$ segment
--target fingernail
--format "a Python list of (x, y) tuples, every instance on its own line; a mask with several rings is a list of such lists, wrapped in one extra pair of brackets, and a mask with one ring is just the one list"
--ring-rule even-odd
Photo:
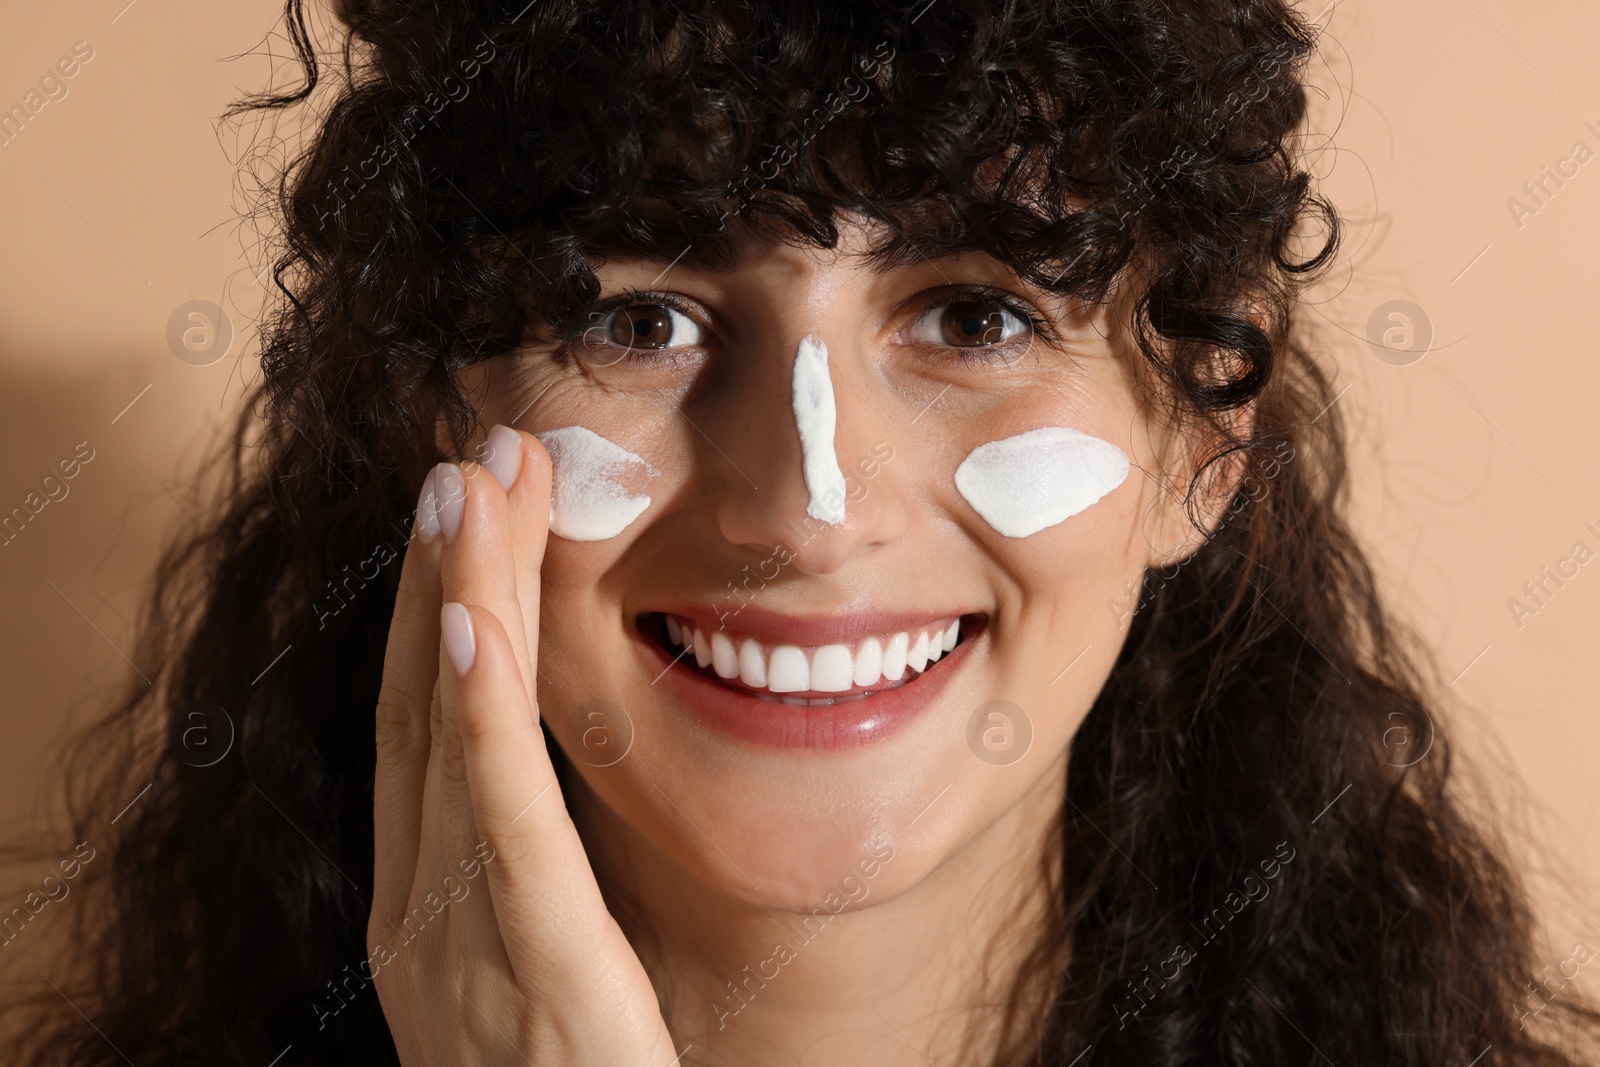
[(422, 485), (414, 525), (415, 531), (420, 542), (428, 545), (439, 536), (440, 527), (436, 504), (435, 478), (437, 467), (429, 471)]
[(436, 501), (439, 527), (447, 544), (453, 542), (461, 527), (464, 515), (466, 488), (465, 476), (460, 467), (452, 463), (441, 463), (436, 468)]
[(485, 444), (488, 453), (482, 465), (492, 473), (506, 491), (510, 491), (520, 471), (524, 452), (520, 435), (514, 429), (498, 423), (488, 433)]
[(475, 658), (475, 636), (470, 613), (464, 604), (456, 602), (446, 602), (441, 609), (441, 632), (444, 648), (458, 678), (465, 678), (472, 668)]

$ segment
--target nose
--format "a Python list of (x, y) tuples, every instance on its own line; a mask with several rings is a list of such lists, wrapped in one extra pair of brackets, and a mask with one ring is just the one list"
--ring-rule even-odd
[[(807, 575), (826, 575), (840, 570), (855, 557), (896, 540), (905, 528), (905, 507), (885, 469), (894, 449), (875, 416), (870, 376), (848, 342), (831, 345), (825, 337), (787, 337), (745, 365), (755, 368), (732, 394), (725, 424), (731, 445), (726, 455), (737, 473), (725, 480), (717, 506), (718, 531), (729, 543), (765, 553), (782, 544), (796, 570)], [(802, 352), (802, 340), (814, 341), (827, 354), (821, 362), (818, 351)], [(834, 417), (830, 435), (826, 417), (830, 409)], [(819, 363), (825, 369), (826, 381), (818, 373)]]

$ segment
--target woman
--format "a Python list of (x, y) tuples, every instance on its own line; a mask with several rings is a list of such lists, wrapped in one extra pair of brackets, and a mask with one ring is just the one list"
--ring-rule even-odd
[[(1337, 221), (1294, 156), (1313, 32), (1278, 0), (828, 5), (349, 2), (345, 76), (281, 190), (280, 308), (265, 334), (261, 404), (241, 423), (222, 515), (167, 557), (139, 661), (166, 666), (88, 741), (92, 769), (129, 765), (82, 800), (80, 835), (107, 855), (84, 870), (107, 901), (82, 976), (31, 1038), (31, 1063), (1037, 1064), (1352, 1063), (1570, 1064), (1564, 1025), (1595, 1022), (1569, 995), (1536, 1012), (1525, 983), (1541, 973), (1522, 890), (1446, 792), (1448, 752), (1343, 516), (1344, 454), (1330, 375), (1297, 340), (1296, 298), (1337, 249)], [(304, 86), (246, 102), (268, 110), (324, 100), (299, 0), (290, 2)]]

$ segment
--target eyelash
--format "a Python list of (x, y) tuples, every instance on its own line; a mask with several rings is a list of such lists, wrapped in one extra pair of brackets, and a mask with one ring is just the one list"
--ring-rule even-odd
[(1024, 355), (1030, 349), (1029, 341), (1034, 335), (1049, 341), (1054, 337), (1051, 322), (1036, 313), (1031, 305), (1005, 290), (984, 286), (968, 286), (939, 294), (924, 301), (918, 314), (919, 319), (933, 309), (964, 301), (995, 304), (1019, 319), (1028, 327), (1026, 332), (1011, 339), (987, 346), (938, 346), (942, 351), (955, 354), (964, 365), (974, 362), (983, 363), (1009, 363), (1014, 357), (1014, 349), (1019, 345), (1024, 346)]
[[(1051, 322), (1036, 313), (1032, 306), (1006, 291), (986, 286), (968, 286), (932, 297), (923, 302), (918, 314), (919, 318), (935, 308), (968, 300), (995, 304), (1024, 322), (1029, 330), (1016, 338), (989, 346), (940, 346), (944, 351), (956, 353), (964, 365), (973, 361), (983, 363), (1000, 361), (1021, 341), (1035, 335), (1050, 341), (1053, 335)], [(597, 302), (592, 306), (583, 324), (572, 329), (560, 341), (561, 350), (568, 351), (572, 345), (581, 343), (586, 333), (600, 324), (607, 315), (636, 304), (660, 305), (690, 317), (701, 313), (698, 306), (675, 293), (664, 291), (639, 290), (629, 287), (613, 296)], [(629, 351), (619, 362), (647, 361), (657, 363), (672, 359), (671, 349), (640, 349)]]
[[(573, 346), (582, 344), (585, 334), (601, 325), (606, 316), (630, 306), (638, 304), (660, 305), (692, 318), (701, 313), (700, 308), (675, 293), (660, 291), (641, 290), (627, 287), (614, 296), (598, 301), (591, 307), (584, 321), (561, 338), (559, 343), (561, 352), (570, 352)], [(641, 361), (659, 363), (673, 359), (673, 349), (632, 349), (618, 363)]]

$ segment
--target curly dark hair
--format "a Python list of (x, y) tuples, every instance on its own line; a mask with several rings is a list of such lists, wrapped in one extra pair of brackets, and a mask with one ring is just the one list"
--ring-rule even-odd
[[(263, 329), (263, 377), (220, 465), (218, 512), (164, 556), (136, 659), (162, 667), (89, 734), (77, 755), (76, 834), (106, 855), (83, 872), (104, 908), (77, 907), (83, 974), (40, 999), (18, 1063), (265, 1065), (292, 1043), (294, 1063), (395, 1062), (392, 1043), (370, 984), (325, 1028), (310, 1005), (334, 992), (362, 943), (371, 894), (374, 709), (399, 568), (351, 577), (377, 544), (404, 545), (423, 474), (439, 458), (436, 411), (460, 450), (476, 426), (459, 371), (516, 350), (532, 332), (580, 323), (598, 293), (591, 257), (617, 250), (717, 261), (736, 229), (831, 248), (841, 211), (886, 221), (878, 258), (981, 250), (1041, 288), (1101, 302), (1129, 285), (1137, 346), (1172, 415), (1209, 427), (1206, 472), (1243, 477), (1219, 530), (1183, 565), (1147, 575), (1120, 659), (1072, 743), (1059, 833), (1048, 870), (1054, 913), (1017, 983), (1002, 1047), (972, 1052), (986, 1065), (1120, 1063), (1574, 1065), (1554, 1016), (1585, 1029), (1600, 1019), (1569, 996), (1528, 1026), (1523, 979), (1538, 973), (1529, 905), (1505, 861), (1447, 791), (1451, 756), (1424, 696), (1426, 669), (1387, 615), (1344, 515), (1345, 449), (1330, 369), (1312, 356), (1294, 312), (1305, 283), (1333, 260), (1340, 230), (1335, 211), (1315, 193), (1298, 152), (1315, 31), (1283, 0), (888, 0), (801, 4), (664, 0), (343, 0), (348, 41), (326, 86), (301, 0), (287, 0), (287, 21), (305, 77), (297, 87), (241, 101), (246, 117), (331, 101), (275, 191), (277, 308)], [(231, 753), (205, 767), (184, 748), (185, 726), (221, 708), (237, 731)], [(1429, 733), (1425, 756), (1397, 758), (1395, 723)]]

